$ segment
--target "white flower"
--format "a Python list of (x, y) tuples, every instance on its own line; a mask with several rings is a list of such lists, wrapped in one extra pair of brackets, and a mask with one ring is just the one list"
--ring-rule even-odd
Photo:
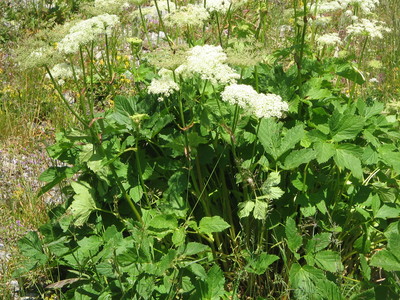
[(368, 80), (370, 81), (368, 82), (373, 83), (379, 83), (379, 80), (376, 78), (372, 78)]
[(389, 32), (392, 30), (389, 28), (384, 26), (385, 23), (378, 21), (374, 20), (362, 19), (357, 22), (347, 27), (347, 32), (350, 36), (351, 34), (356, 35), (365, 35), (371, 37), (371, 39), (378, 38), (382, 40), (383, 36), (382, 32), (387, 31), (385, 32)]
[(350, 0), (349, 3), (350, 4), (359, 7), (364, 13), (369, 14), (374, 10), (379, 3), (379, 0)]
[(215, 11), (221, 13), (226, 13), (231, 5), (231, 1), (229, 0), (207, 0), (206, 3), (206, 7), (208, 11), (213, 12)]
[(113, 28), (119, 24), (119, 18), (115, 15), (104, 14), (89, 19), (78, 22), (77, 24), (70, 28), (69, 33), (59, 42), (57, 46), (59, 51), (65, 54), (70, 54), (75, 53), (79, 50), (79, 46), (86, 44), (97, 39), (99, 35), (105, 34), (107, 35), (111, 35)]
[[(74, 73), (73, 69), (71, 65), (66, 63), (61, 63), (56, 65), (49, 71), (54, 79), (57, 80), (59, 85), (63, 85), (64, 84), (66, 79), (74, 78)], [(75, 68), (75, 75), (79, 78), (82, 73), (82, 70), (78, 68)], [(49, 74), (46, 74), (46, 78), (50, 78)]]
[(325, 34), (316, 38), (316, 40), (318, 44), (322, 46), (325, 45), (330, 45), (341, 44), (342, 41), (341, 40), (338, 34), (339, 33), (332, 33), (328, 34)]
[(161, 77), (157, 79), (155, 78), (154, 78), (148, 88), (148, 93), (152, 94), (161, 95), (163, 95), (157, 99), (162, 102), (163, 98), (164, 97), (168, 97), (173, 93), (176, 91), (179, 91), (179, 86), (174, 80), (173, 76), (173, 72), (170, 70), (165, 69), (161, 69), (157, 74)]
[(202, 26), (209, 17), (209, 13), (207, 11), (202, 5), (197, 5), (189, 4), (186, 6), (179, 7), (179, 9), (165, 16), (165, 24), (170, 27), (176, 27), (197, 26)]
[(120, 11), (129, 4), (125, 1), (127, 0), (95, 0), (94, 5), (95, 8), (101, 11), (108, 12), (118, 12)]
[(186, 62), (176, 69), (176, 73), (184, 78), (189, 78), (196, 74), (200, 75), (203, 80), (209, 80), (213, 84), (221, 84), (225, 85), (234, 83), (240, 76), (231, 68), (225, 64), (227, 57), (220, 46), (205, 45), (203, 46), (196, 46), (188, 51), (189, 55)]
[(256, 116), (258, 118), (282, 117), (283, 112), (288, 111), (288, 106), (287, 102), (283, 101), (279, 95), (273, 94), (267, 94), (257, 93), (251, 86), (242, 84), (231, 84), (233, 85), (226, 86), (224, 90), (221, 94), (222, 100), (229, 103), (233, 105), (237, 105), (245, 110), (248, 114)]

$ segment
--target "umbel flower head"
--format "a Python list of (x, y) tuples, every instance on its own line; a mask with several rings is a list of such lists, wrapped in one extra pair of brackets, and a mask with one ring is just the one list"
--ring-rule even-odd
[(211, 12), (226, 13), (230, 7), (231, 5), (231, 1), (229, 0), (207, 0), (206, 2), (206, 6), (207, 10)]
[(317, 37), (316, 42), (321, 46), (325, 46), (323, 45), (329, 46), (333, 45), (340, 44), (342, 43), (341, 38), (340, 38), (338, 33), (328, 33), (330, 34), (325, 34)]
[(148, 93), (152, 94), (161, 95), (158, 99), (159, 101), (163, 101), (164, 97), (168, 97), (173, 93), (176, 91), (179, 91), (179, 86), (174, 80), (173, 76), (173, 72), (170, 70), (165, 69), (161, 69), (157, 74), (161, 77), (157, 79), (155, 78), (154, 78), (148, 88)]
[(166, 15), (165, 20), (165, 24), (170, 27), (178, 27), (183, 28), (189, 26), (202, 26), (209, 17), (210, 16), (206, 9), (202, 5), (198, 5), (188, 4), (187, 6), (183, 6), (171, 13)]
[(282, 117), (284, 111), (288, 111), (288, 103), (282, 100), (281, 96), (274, 94), (267, 94), (257, 93), (251, 86), (242, 84), (231, 84), (233, 85), (226, 86), (224, 90), (221, 94), (222, 100), (229, 103), (233, 105), (237, 105), (242, 108), (248, 114), (256, 116), (258, 118)]
[(202, 46), (195, 46), (188, 51), (189, 56), (187, 57), (187, 61), (176, 69), (176, 73), (184, 78), (190, 78), (197, 74), (201, 79), (210, 81), (213, 85), (220, 84), (225, 85), (235, 83), (240, 76), (231, 68), (226, 64), (227, 56), (223, 51), (222, 47), (209, 45)]
[(350, 35), (364, 35), (368, 36), (372, 39), (378, 38), (381, 39), (383, 38), (383, 32), (389, 32), (392, 30), (389, 28), (384, 26), (385, 23), (376, 20), (372, 20), (364, 19), (365, 18), (361, 19), (355, 23), (347, 27), (347, 33)]
[(97, 39), (101, 35), (111, 35), (113, 28), (119, 24), (119, 18), (115, 15), (104, 14), (89, 19), (78, 22), (77, 24), (70, 28), (69, 32), (58, 44), (58, 50), (62, 53), (67, 54), (71, 54), (76, 53), (81, 45), (84, 45)]
[[(75, 76), (80, 77), (81, 73), (82, 75), (82, 70), (78, 68), (73, 69), (71, 65), (66, 63), (59, 63), (61, 64), (56, 64), (50, 71), (51, 74), (55, 80), (59, 80), (58, 81), (59, 86), (64, 84), (66, 79), (69, 79), (74, 77), (74, 70), (75, 72)], [(46, 78), (50, 78), (49, 73), (48, 75), (47, 73)]]

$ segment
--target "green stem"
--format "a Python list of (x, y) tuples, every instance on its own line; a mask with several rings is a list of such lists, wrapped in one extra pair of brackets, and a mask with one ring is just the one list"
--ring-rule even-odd
[(143, 13), (142, 12), (141, 5), (138, 6), (139, 9), (139, 13), (141, 21), (145, 34), (145, 36), (147, 40), (148, 44), (151, 50), (153, 48), (152, 44), (151, 44), (146, 23), (144, 19)]
[(67, 100), (65, 98), (62, 92), (60, 87), (55, 80), (50, 71), (47, 65), (45, 65), (45, 68), (50, 77), (51, 80), (53, 84), (61, 99), (64, 103), (68, 109), (77, 119), (84, 127), (88, 128), (88, 124), (87, 124), (86, 120), (82, 119), (71, 106)]
[(219, 16), (218, 12), (215, 13), (216, 17), (217, 29), (218, 33), (219, 41), (221, 47), (223, 47), (221, 32), (222, 30), (220, 29)]

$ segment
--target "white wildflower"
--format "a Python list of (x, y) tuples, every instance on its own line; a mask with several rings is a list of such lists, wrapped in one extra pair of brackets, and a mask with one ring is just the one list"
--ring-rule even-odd
[(379, 80), (376, 78), (372, 78), (368, 80), (370, 81), (368, 82), (373, 83), (379, 83)]
[(287, 102), (283, 101), (279, 95), (271, 94), (267, 94), (257, 93), (251, 86), (242, 84), (231, 84), (233, 85), (226, 86), (224, 90), (221, 94), (222, 100), (229, 103), (233, 105), (237, 105), (245, 110), (248, 114), (256, 116), (258, 118), (282, 117), (283, 113), (288, 110), (288, 106)]
[(107, 13), (113, 12), (117, 12), (121, 11), (128, 5), (130, 5), (125, 1), (127, 0), (95, 0), (94, 5), (95, 8), (100, 11), (105, 12), (109, 12)]
[(234, 83), (240, 76), (231, 68), (225, 64), (227, 57), (220, 46), (205, 45), (203, 46), (196, 46), (188, 51), (189, 55), (186, 62), (176, 69), (177, 74), (185, 78), (189, 77), (189, 78), (198, 73), (203, 80), (209, 80), (213, 84), (221, 84), (225, 85)]
[(119, 18), (115, 15), (104, 14), (89, 19), (78, 22), (78, 23), (69, 29), (69, 34), (64, 37), (57, 45), (59, 51), (65, 54), (71, 54), (76, 52), (79, 50), (79, 46), (86, 44), (95, 40), (102, 34), (111, 35), (113, 28), (119, 24)]
[(165, 16), (165, 24), (170, 27), (176, 27), (197, 26), (202, 26), (209, 17), (209, 13), (207, 11), (202, 5), (197, 5), (189, 4), (186, 6), (182, 6), (177, 10)]
[[(64, 84), (66, 79), (69, 79), (74, 78), (74, 72), (75, 70), (75, 75), (78, 79), (81, 76), (82, 72), (82, 70), (78, 68), (73, 69), (71, 65), (66, 63), (59, 63), (61, 64), (56, 64), (50, 71), (52, 77), (56, 80), (58, 80), (58, 85), (62, 85)], [(46, 74), (46, 78), (50, 78), (49, 74)]]
[(207, 0), (206, 3), (206, 7), (208, 11), (213, 12), (226, 13), (230, 7), (231, 5), (231, 1), (229, 0)]
[[(159, 12), (162, 18), (163, 18), (168, 15), (168, 14), (176, 11), (177, 9), (176, 5), (173, 1), (157, 0), (157, 6), (153, 5), (148, 7), (143, 7), (142, 11), (144, 15), (145, 19), (151, 23), (158, 24), (159, 20)], [(157, 9), (158, 6), (158, 11)]]
[(322, 46), (325, 45), (329, 46), (332, 45), (341, 44), (342, 41), (341, 40), (338, 34), (339, 33), (331, 33), (329, 34), (325, 34), (318, 37), (317, 38), (316, 40), (318, 44)]
[(362, 11), (366, 14), (370, 14), (376, 7), (379, 3), (379, 0), (347, 0), (351, 5), (356, 6)]
[(384, 26), (385, 23), (379, 21), (373, 20), (372, 21), (367, 19), (360, 19), (359, 21), (347, 27), (347, 33), (350, 35), (364, 35), (368, 36), (372, 39), (377, 38), (382, 39), (383, 37), (383, 32), (389, 32), (392, 30), (389, 28)]
[(174, 81), (173, 72), (170, 70), (165, 69), (161, 69), (157, 74), (161, 77), (159, 78), (154, 78), (148, 88), (148, 92), (151, 94), (162, 95), (158, 98), (160, 102), (161, 101), (163, 100), (163, 97), (168, 97), (176, 91), (179, 91), (179, 85)]

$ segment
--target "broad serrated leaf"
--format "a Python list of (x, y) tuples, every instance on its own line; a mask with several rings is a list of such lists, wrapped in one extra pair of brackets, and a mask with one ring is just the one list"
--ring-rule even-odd
[(336, 150), (334, 145), (330, 143), (322, 142), (316, 142), (313, 146), (315, 151), (317, 162), (321, 164), (326, 162), (327, 161), (335, 154)]
[(285, 228), (285, 232), (288, 246), (290, 250), (294, 253), (296, 253), (299, 248), (301, 247), (302, 243), (302, 237), (299, 233), (295, 222), (291, 217), (286, 218)]
[(400, 208), (397, 206), (393, 204), (385, 204), (381, 207), (380, 207), (375, 216), (375, 218), (387, 219), (392, 218), (398, 218), (400, 215)]
[(81, 181), (79, 182), (72, 182), (71, 185), (75, 193), (74, 198), (69, 208), (68, 208), (75, 220), (75, 225), (80, 226), (84, 224), (88, 219), (91, 213), (97, 209), (92, 193), (92, 189), (88, 183)]
[(336, 74), (354, 82), (360, 85), (364, 83), (365, 83), (365, 78), (361, 71), (359, 70), (353, 65), (346, 62), (339, 65), (337, 68)]
[(316, 152), (312, 149), (303, 149), (299, 150), (295, 150), (291, 152), (290, 153), (285, 159), (284, 165), (284, 169), (288, 170), (296, 168), (302, 164), (308, 163), (316, 157)]
[(306, 252), (309, 253), (315, 253), (325, 248), (330, 244), (331, 240), (331, 233), (323, 232), (325, 233), (320, 233), (315, 235), (312, 239), (307, 242), (306, 248)]
[(318, 252), (315, 255), (315, 261), (317, 265), (318, 266), (323, 269), (327, 271), (329, 271), (333, 273), (342, 271), (343, 267), (339, 253), (329, 250), (326, 250)]
[(257, 135), (260, 142), (264, 148), (267, 153), (272, 156), (275, 160), (278, 158), (279, 154), (280, 139), (282, 126), (283, 124), (277, 122), (271, 118), (263, 118), (260, 122), (259, 130)]
[(300, 124), (288, 130), (281, 140), (281, 143), (279, 149), (278, 156), (280, 156), (289, 150), (294, 149), (295, 145), (299, 143), (305, 134), (304, 127), (302, 124)]
[(221, 232), (226, 229), (230, 227), (230, 225), (219, 216), (214, 216), (212, 217), (204, 217), (200, 220), (199, 225), (199, 232), (210, 235), (213, 233), (217, 232)]
[(157, 215), (149, 221), (148, 226), (156, 229), (174, 230), (178, 227), (178, 223), (177, 218), (171, 215)]
[(48, 260), (46, 256), (43, 251), (42, 244), (36, 231), (29, 231), (23, 238), (18, 241), (18, 245), (19, 249), (24, 256), (28, 259), (24, 266), (27, 270), (31, 270), (38, 266), (44, 265)]
[(194, 242), (189, 242), (186, 246), (186, 248), (184, 252), (184, 255), (189, 256), (197, 254), (202, 252), (207, 251), (210, 249), (209, 246), (200, 243)]
[(186, 236), (186, 232), (184, 227), (180, 227), (175, 230), (172, 235), (172, 241), (175, 246), (179, 246), (183, 244), (185, 242)]
[(340, 147), (342, 148), (337, 148), (334, 157), (335, 162), (339, 168), (344, 169), (344, 168), (349, 170), (352, 172), (353, 176), (357, 178), (362, 180), (363, 178), (363, 172), (361, 162), (359, 158), (355, 156), (353, 151), (348, 149), (344, 147)]
[(387, 271), (400, 271), (400, 257), (396, 257), (392, 251), (385, 249), (381, 250), (374, 255), (372, 257), (370, 263), (371, 266), (382, 268)]
[(363, 128), (365, 123), (365, 119), (363, 117), (354, 115), (342, 115), (336, 110), (329, 121), (329, 125), (331, 133), (332, 139), (333, 141), (338, 142), (348, 139), (353, 139), (361, 132)]
[(207, 296), (204, 298), (201, 299), (219, 300), (225, 292), (224, 286), (225, 282), (225, 278), (223, 273), (219, 266), (214, 264), (212, 268), (211, 268), (207, 274), (207, 280), (206, 278), (207, 288)]
[(238, 205), (239, 209), (238, 214), (239, 218), (241, 218), (248, 217), (253, 210), (255, 205), (256, 204), (252, 201), (247, 201), (243, 202)]
[(274, 262), (279, 259), (279, 257), (275, 255), (270, 255), (266, 253), (261, 253), (261, 254), (256, 256), (256, 257), (251, 258), (248, 263), (248, 266), (246, 266), (246, 271), (259, 275), (260, 275), (264, 274), (270, 265)]
[(260, 200), (256, 200), (255, 203), (253, 213), (254, 218), (259, 220), (263, 220), (266, 218), (268, 211), (269, 206), (267, 202)]

